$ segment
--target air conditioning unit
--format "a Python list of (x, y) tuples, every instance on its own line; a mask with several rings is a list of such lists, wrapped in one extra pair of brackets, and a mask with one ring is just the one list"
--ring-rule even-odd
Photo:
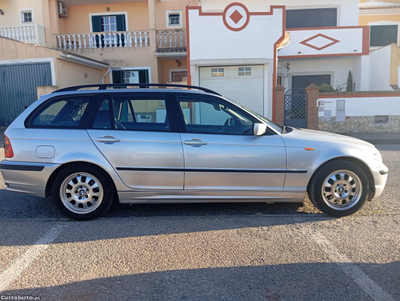
[(67, 18), (68, 16), (67, 6), (62, 2), (58, 2), (58, 14), (60, 18)]

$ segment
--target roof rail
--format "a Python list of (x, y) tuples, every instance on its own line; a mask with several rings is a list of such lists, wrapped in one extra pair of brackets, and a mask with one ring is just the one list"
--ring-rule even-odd
[(110, 87), (115, 87), (124, 88), (132, 86), (137, 87), (147, 88), (150, 87), (162, 87), (181, 88), (194, 89), (202, 91), (207, 93), (214, 94), (219, 96), (223, 96), (222, 95), (212, 90), (205, 88), (197, 86), (186, 85), (174, 84), (153, 84), (149, 83), (143, 84), (131, 84), (126, 83), (122, 84), (95, 84), (87, 85), (73, 86), (65, 88), (60, 89), (53, 92), (54, 93), (72, 91), (76, 91), (83, 88), (93, 88), (98, 87), (98, 90), (105, 90)]

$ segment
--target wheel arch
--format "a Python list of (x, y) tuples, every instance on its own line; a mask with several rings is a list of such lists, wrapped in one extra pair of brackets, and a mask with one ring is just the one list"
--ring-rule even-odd
[(60, 172), (64, 169), (72, 165), (80, 164), (81, 165), (85, 165), (101, 169), (105, 174), (108, 178), (110, 182), (111, 183), (115, 193), (115, 200), (118, 201), (118, 192), (114, 181), (112, 177), (107, 170), (106, 170), (102, 167), (96, 164), (90, 162), (82, 161), (72, 161), (74, 162), (69, 162), (61, 165), (52, 173), (47, 182), (45, 190), (45, 196), (47, 197), (51, 196), (51, 190), (55, 179)]
[(367, 176), (369, 183), (369, 191), (370, 189), (373, 193), (374, 192), (375, 186), (374, 179), (371, 171), (366, 163), (359, 159), (353, 157), (343, 156), (341, 157), (337, 157), (324, 162), (324, 163), (319, 166), (313, 173), (308, 183), (307, 188), (307, 192), (309, 191), (310, 185), (310, 184), (320, 169), (322, 169), (325, 165), (334, 161), (343, 160), (349, 161), (356, 164), (361, 167)]

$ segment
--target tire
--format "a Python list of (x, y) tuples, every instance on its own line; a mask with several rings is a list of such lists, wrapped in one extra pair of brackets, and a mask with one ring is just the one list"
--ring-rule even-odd
[(368, 177), (362, 168), (358, 165), (351, 161), (345, 160), (335, 160), (324, 165), (318, 170), (312, 178), (308, 189), (308, 193), (311, 200), (315, 207), (327, 214), (336, 217), (342, 217), (354, 214), (362, 208), (368, 198), (369, 186)]
[(99, 168), (85, 164), (74, 164), (62, 169), (55, 178), (52, 187), (52, 197), (55, 204), (60, 211), (66, 216), (72, 219), (81, 221), (94, 219), (106, 213), (112, 205), (115, 193), (114, 185), (106, 172)]

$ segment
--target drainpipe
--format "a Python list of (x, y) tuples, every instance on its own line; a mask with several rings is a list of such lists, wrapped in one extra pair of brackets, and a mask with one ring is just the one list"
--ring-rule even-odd
[(107, 75), (111, 72), (111, 67), (108, 67), (108, 69), (106, 73), (102, 76), (102, 84), (104, 84), (104, 80)]

